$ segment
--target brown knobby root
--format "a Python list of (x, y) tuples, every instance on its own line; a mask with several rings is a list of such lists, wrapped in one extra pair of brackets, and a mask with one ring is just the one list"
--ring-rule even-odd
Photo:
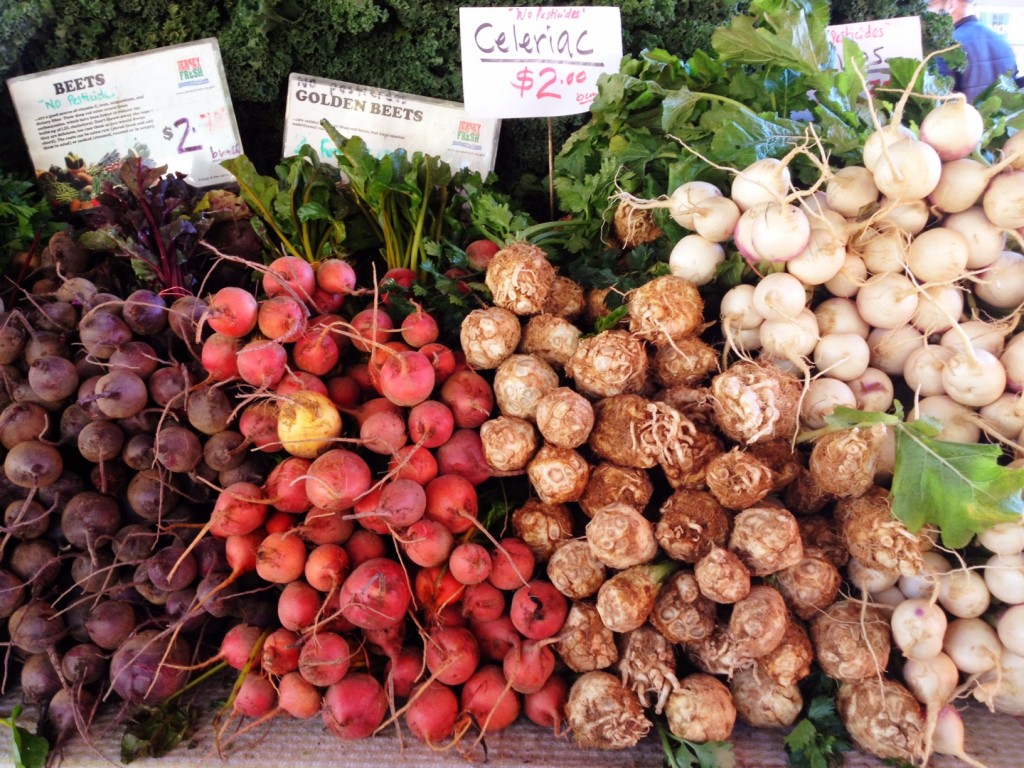
[(653, 371), (656, 381), (665, 388), (684, 387), (694, 387), (704, 382), (710, 375), (718, 371), (718, 356), (714, 349), (695, 334), (674, 339), (669, 343), (658, 347), (653, 358)]
[(695, 564), (694, 573), (702, 594), (713, 602), (721, 604), (732, 604), (746, 596), (751, 590), (751, 577), (749, 569), (735, 553), (725, 548), (715, 546)]
[(621, 569), (649, 562), (657, 555), (658, 547), (653, 525), (636, 509), (624, 504), (606, 505), (597, 512), (586, 526), (586, 539), (595, 558), (610, 568)]
[(796, 684), (782, 685), (767, 675), (757, 666), (737, 670), (730, 681), (730, 691), (740, 720), (756, 728), (786, 728), (792, 726), (798, 718), (803, 706), (803, 698)]
[(777, 439), (789, 439), (796, 433), (799, 419), (799, 403), (802, 391), (800, 382), (771, 363), (740, 361), (713, 378), (711, 386), (716, 423), (721, 431), (736, 442), (748, 444)]
[(834, 519), (817, 515), (797, 518), (804, 547), (805, 555), (818, 556), (823, 556), (827, 559), (841, 571), (849, 561), (850, 554), (839, 530), (838, 525)]
[(565, 364), (565, 374), (575, 382), (577, 391), (585, 395), (597, 398), (641, 392), (647, 381), (648, 358), (642, 341), (626, 330), (608, 330), (580, 340), (576, 350)]
[(747, 596), (738, 601), (733, 605), (728, 624), (728, 630), (731, 637), (736, 658), (738, 662), (756, 659), (774, 650), (782, 640), (789, 622), (789, 616), (782, 596), (774, 587), (762, 584), (753, 586)]
[(609, 668), (619, 660), (615, 634), (604, 625), (595, 605), (588, 602), (574, 602), (570, 608), (556, 642), (554, 648), (565, 665), (575, 672), (580, 673)]
[(675, 569), (676, 564), (670, 562), (661, 564), (644, 564), (632, 566), (615, 574), (602, 585), (597, 594), (597, 609), (605, 626), (617, 633), (627, 633), (643, 625), (651, 615), (661, 584), (670, 572)]
[(539, 437), (533, 424), (525, 419), (503, 415), (485, 422), (479, 427), (479, 432), (484, 459), (491, 468), (503, 472), (519, 472), (524, 470), (535, 455), (539, 447)]
[(850, 555), (868, 567), (885, 573), (915, 576), (924, 570), (921, 539), (909, 531), (903, 523), (893, 516), (887, 492), (880, 487), (874, 486), (861, 497), (849, 499), (840, 499), (835, 506), (834, 514), (841, 535)]
[(584, 457), (574, 450), (550, 445), (543, 445), (527, 465), (527, 474), (534, 489), (542, 501), (549, 504), (559, 504), (578, 500), (586, 487), (591, 467)]
[(812, 476), (809, 469), (801, 467), (796, 476), (783, 490), (782, 501), (790, 511), (799, 516), (814, 515), (822, 511), (830, 503), (834, 501), (834, 497), (824, 491), (817, 485)]
[(463, 321), (460, 327), (460, 347), (466, 356), (467, 363), (471, 368), (488, 370), (497, 368), (504, 360), (514, 353), (521, 339), (522, 331), (518, 317), (508, 310), (499, 307), (472, 310)]
[(887, 667), (891, 649), (891, 639), (889, 622), (886, 614), (877, 606), (846, 599), (835, 603), (811, 620), (810, 632), (818, 663), (824, 673), (840, 681), (877, 681)]
[(773, 479), (771, 470), (751, 453), (737, 447), (713, 458), (708, 464), (706, 472), (706, 481), (709, 490), (723, 507), (733, 510), (743, 510), (754, 506), (772, 491)]
[(730, 690), (715, 677), (704, 673), (694, 673), (682, 679), (679, 686), (669, 697), (665, 710), (668, 728), (676, 737), (697, 743), (728, 740), (735, 724), (737, 713)]
[(644, 708), (653, 707), (656, 714), (661, 714), (672, 691), (680, 685), (676, 673), (676, 656), (672, 644), (653, 627), (646, 625), (633, 630), (621, 640), (622, 649), (618, 663), (618, 668), (623, 684), (635, 692)]
[(652, 397), (653, 401), (665, 403), (677, 409), (695, 425), (698, 429), (714, 431), (713, 405), (709, 387), (679, 385), (658, 390)]
[(688, 563), (695, 563), (706, 555), (713, 546), (724, 547), (727, 541), (731, 525), (730, 516), (710, 492), (698, 490), (681, 489), (674, 492), (661, 506), (654, 533), (658, 543), (669, 557)]
[(841, 572), (819, 549), (805, 549), (803, 558), (795, 564), (779, 571), (775, 575), (775, 582), (790, 611), (802, 620), (809, 620), (835, 602), (842, 584), (843, 577)]
[(495, 401), (502, 414), (531, 420), (535, 419), (538, 401), (559, 386), (559, 376), (550, 365), (538, 357), (526, 354), (512, 354), (500, 363), (494, 374), (492, 386)]
[(521, 241), (512, 243), (495, 253), (487, 267), (485, 282), (491, 292), (494, 305), (508, 310), (519, 316), (537, 314), (542, 311), (556, 276), (555, 271), (543, 250), (533, 244)]
[(652, 725), (645, 715), (642, 706), (634, 693), (624, 686), (615, 675), (602, 671), (593, 671), (581, 675), (571, 687), (566, 707), (567, 724), (574, 735), (577, 745), (583, 748), (616, 749), (625, 749), (635, 746), (649, 731)]
[(749, 660), (741, 661), (737, 659), (731, 636), (727, 628), (721, 624), (717, 624), (713, 629), (711, 634), (699, 641), (685, 644), (683, 647), (691, 663), (706, 674), (718, 676), (731, 677), (737, 668), (754, 663)]
[(722, 443), (712, 430), (694, 427), (688, 430), (669, 452), (659, 457), (659, 464), (672, 488), (676, 490), (686, 488), (703, 488), (706, 484), (706, 470), (709, 462), (723, 451)]
[(814, 650), (809, 636), (803, 624), (790, 617), (782, 639), (775, 649), (756, 660), (757, 667), (779, 685), (786, 686), (794, 685), (809, 676), (814, 659)]
[(690, 644), (699, 643), (711, 635), (717, 622), (717, 606), (702, 594), (694, 574), (688, 571), (676, 571), (664, 582), (658, 593), (649, 620), (652, 626), (673, 643), (682, 644)]
[(558, 547), (572, 539), (572, 514), (565, 504), (547, 504), (537, 499), (529, 499), (514, 511), (511, 517), (512, 527), (517, 537), (524, 541), (531, 550), (538, 562), (547, 563)]
[(885, 438), (886, 428), (884, 424), (876, 424), (865, 428), (853, 428), (824, 435), (814, 442), (809, 461), (809, 470), (816, 485), (822, 492), (842, 498), (862, 496), (874, 483), (880, 449)]
[(925, 757), (925, 724), (920, 705), (905, 686), (886, 678), (872, 679), (844, 683), (840, 685), (836, 699), (838, 712), (854, 743), (862, 750), (882, 759), (899, 760), (922, 765)]
[(586, 398), (567, 387), (558, 387), (549, 391), (536, 402), (535, 422), (540, 433), (548, 443), (565, 448), (576, 448), (586, 442), (594, 426), (595, 418), (593, 406)]
[(584, 288), (578, 283), (569, 278), (556, 275), (542, 309), (542, 313), (556, 316), (574, 322), (583, 314), (586, 308), (586, 300)]
[(609, 462), (601, 462), (592, 470), (583, 494), (578, 501), (580, 507), (588, 517), (592, 517), (602, 508), (611, 504), (622, 503), (641, 511), (646, 507), (653, 494), (653, 485), (647, 472), (640, 468), (626, 467)]
[(772, 490), (776, 492), (781, 491), (790, 485), (806, 467), (807, 459), (801, 451), (795, 450), (790, 440), (786, 439), (761, 441), (749, 446), (747, 451), (768, 467), (772, 473)]
[(520, 348), (523, 353), (535, 355), (557, 369), (562, 369), (577, 348), (580, 340), (581, 332), (572, 322), (556, 314), (545, 313), (532, 316), (522, 328)]
[(606, 579), (607, 568), (594, 554), (588, 542), (584, 539), (574, 539), (558, 546), (549, 558), (546, 571), (548, 578), (558, 591), (573, 600), (581, 600), (596, 595), (600, 587)]
[(787, 509), (763, 506), (746, 509), (735, 516), (728, 544), (728, 548), (737, 554), (754, 576), (767, 576), (798, 563), (803, 558), (803, 546), (797, 520)]
[(644, 283), (631, 294), (628, 303), (630, 330), (635, 336), (660, 346), (670, 344), (676, 339), (680, 339), (698, 332), (703, 323), (703, 300), (697, 286), (683, 278), (672, 275), (664, 275)]
[(613, 226), (615, 235), (622, 249), (629, 250), (643, 244), (656, 242), (662, 234), (662, 229), (655, 223), (652, 211), (636, 207), (626, 198), (620, 198), (613, 217)]

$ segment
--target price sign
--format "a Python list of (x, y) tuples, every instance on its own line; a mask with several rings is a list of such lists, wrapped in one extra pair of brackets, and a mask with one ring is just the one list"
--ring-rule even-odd
[(168, 172), (180, 172), (197, 187), (233, 182), (233, 176), (219, 166), (220, 161), (243, 153), (216, 39), (204, 40), (12, 78), (7, 81), (31, 157), (44, 192), (57, 204), (88, 201), (104, 178), (116, 179), (117, 170), (125, 157), (141, 156), (149, 166), (168, 166)]
[(362, 137), (371, 152), (382, 153), (400, 149), (439, 157), (455, 169), (467, 168), (485, 174), (493, 170), (500, 120), (471, 118), (459, 103), (293, 73), (289, 80), (283, 152), (285, 156), (296, 154), (302, 145), (313, 145), (323, 160), (333, 163), (335, 147), (320, 123), (325, 118), (341, 135)]
[(842, 64), (844, 39), (853, 39), (866, 55), (868, 70), (865, 78), (871, 86), (888, 81), (888, 58), (908, 58), (920, 60), (923, 56), (922, 37), (920, 17), (912, 16), (830, 26), (826, 28), (827, 39), (834, 46)]
[(620, 10), (616, 7), (519, 7), (515, 8), (460, 8), (460, 27), (464, 96), (467, 112), (478, 117), (521, 117), (560, 116), (586, 112), (597, 95), (597, 81), (601, 72), (617, 72), (622, 55)]

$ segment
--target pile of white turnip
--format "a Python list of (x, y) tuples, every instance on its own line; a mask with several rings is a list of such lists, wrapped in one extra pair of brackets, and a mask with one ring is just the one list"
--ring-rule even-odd
[[(663, 208), (688, 232), (671, 251), (671, 274), (711, 288), (729, 250), (739, 252), (758, 278), (728, 289), (721, 298), (719, 324), (723, 361), (741, 360), (726, 370), (773, 363), (802, 381), (798, 415), (803, 429), (820, 429), (837, 405), (884, 413), (898, 399), (908, 406), (910, 420), (927, 417), (938, 423), (940, 439), (960, 443), (990, 442), (1003, 446), (1006, 464), (1019, 467), (1024, 459), (1024, 337), (1020, 331), (1024, 292), (1024, 135), (1010, 135), (990, 165), (982, 161), (983, 119), (959, 94), (937, 99), (915, 131), (900, 122), (908, 94), (904, 94), (889, 123), (876, 127), (863, 146), (863, 164), (832, 169), (811, 136), (784, 159), (765, 158), (743, 169), (729, 169), (733, 181), (727, 190), (703, 181), (686, 182), (661, 201), (621, 197), (635, 211)], [(846, 457), (854, 472), (819, 473), (792, 495), (830, 506), (851, 559), (842, 573), (857, 599), (839, 624), (854, 635), (833, 665), (817, 655), (829, 675), (842, 681), (838, 707), (857, 745), (881, 756), (921, 762), (933, 751), (967, 759), (956, 701), (972, 695), (998, 712), (1023, 714), (1024, 562), (1021, 524), (1002, 523), (979, 537), (968, 552), (940, 551), (926, 538), (912, 536), (890, 515), (882, 485), (892, 477), (894, 443), (891, 430), (880, 428), (857, 435), (829, 436), (830, 445), (816, 444), (809, 463), (813, 474), (816, 456)], [(745, 390), (741, 414), (746, 418), (765, 402), (751, 382), (727, 390), (715, 383), (710, 392), (717, 414), (726, 395)], [(821, 173), (812, 188), (796, 188), (788, 165), (796, 157), (809, 158)], [(890, 639), (903, 654), (906, 689), (891, 681), (877, 685), (887, 666)], [(745, 433), (728, 436), (748, 443), (761, 438), (756, 418)], [(812, 637), (822, 636), (819, 628), (844, 602), (812, 621)], [(888, 733), (878, 718), (887, 719), (901, 738), (878, 739), (873, 733)], [(854, 665), (856, 645), (869, 652), (871, 664)], [(853, 494), (849, 480), (859, 472), (861, 487)], [(864, 472), (864, 456), (875, 462)]]

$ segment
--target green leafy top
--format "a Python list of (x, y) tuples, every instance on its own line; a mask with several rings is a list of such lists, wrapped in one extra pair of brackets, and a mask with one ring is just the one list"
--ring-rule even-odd
[(680, 738), (671, 733), (665, 726), (659, 723), (657, 727), (662, 744), (666, 768), (733, 768), (737, 765), (732, 743), (725, 741), (716, 741), (697, 743)]
[(905, 423), (899, 403), (894, 414), (869, 413), (839, 406), (827, 420), (829, 431), (876, 423), (886, 424), (896, 431), (896, 458), (890, 495), (893, 514), (914, 533), (926, 525), (934, 525), (941, 533), (943, 544), (951, 548), (962, 548), (969, 544), (974, 535), (998, 523), (1017, 521), (1024, 515), (1024, 468), (1012, 469), (999, 462), (1004, 453), (998, 445), (958, 443), (937, 439), (941, 427), (928, 417)]
[(30, 732), (17, 724), (17, 720), (23, 708), (19, 705), (14, 707), (9, 718), (0, 718), (0, 725), (9, 728), (11, 732), (12, 758), (15, 768), (44, 768), (48, 761), (50, 746), (46, 739)]
[(315, 150), (308, 146), (302, 146), (297, 154), (284, 159), (276, 167), (276, 177), (264, 176), (258, 173), (252, 162), (244, 155), (222, 161), (221, 165), (236, 177), (243, 199), (255, 214), (260, 225), (257, 229), (269, 249), (314, 262), (341, 255), (346, 232), (343, 220), (349, 211), (337, 187), (340, 177), (337, 170), (321, 162)]
[(804, 713), (784, 739), (784, 746), (790, 765), (794, 768), (837, 768), (844, 764), (843, 753), (853, 748), (835, 707), (835, 681), (819, 674), (811, 677), (803, 685), (810, 695)]

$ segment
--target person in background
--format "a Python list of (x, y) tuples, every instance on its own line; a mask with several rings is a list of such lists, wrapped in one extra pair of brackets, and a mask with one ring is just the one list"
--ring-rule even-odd
[(971, 13), (972, 0), (929, 0), (929, 12), (950, 14), (954, 22), (954, 40), (961, 45), (966, 57), (966, 67), (963, 72), (951, 71), (940, 59), (938, 68), (941, 74), (952, 76), (955, 80), (954, 89), (964, 94), (970, 102), (1001, 75), (1007, 74), (1016, 79), (1017, 67), (1015, 57), (1011, 47), (1003, 37), (985, 25)]

